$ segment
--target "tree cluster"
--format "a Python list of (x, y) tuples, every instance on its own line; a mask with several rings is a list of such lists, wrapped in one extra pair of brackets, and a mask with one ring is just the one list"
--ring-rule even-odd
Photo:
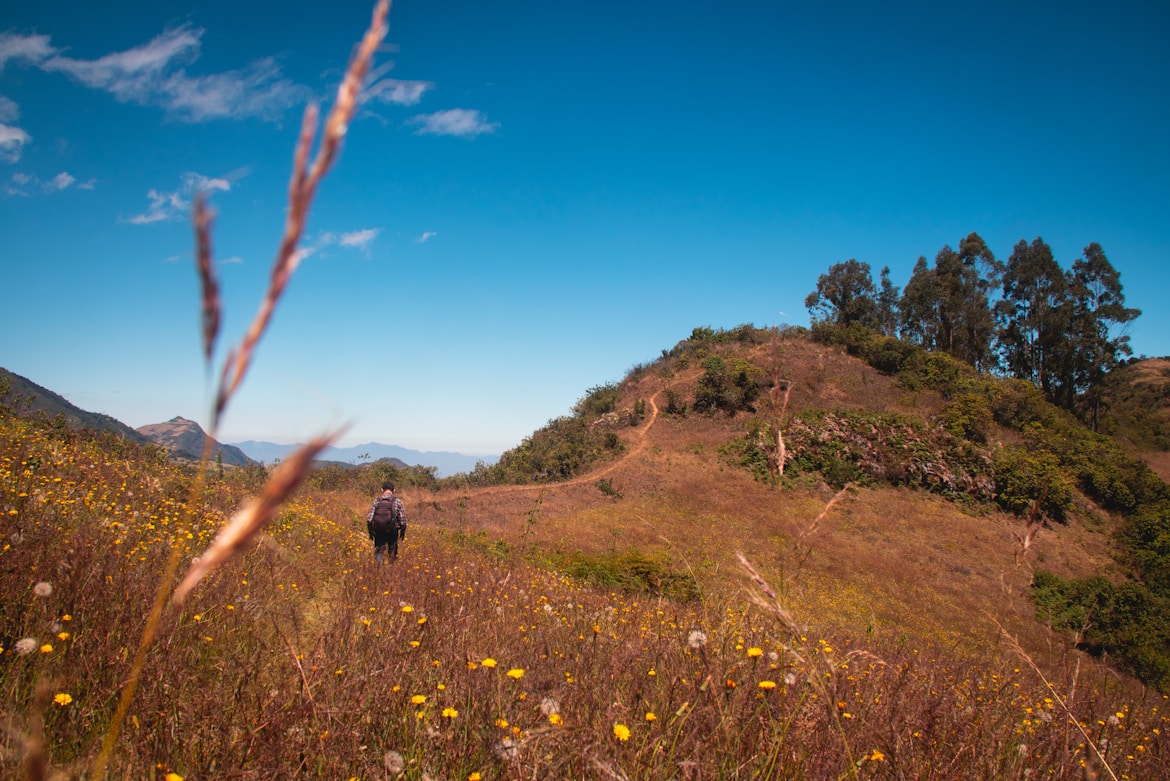
[(972, 232), (954, 249), (947, 245), (938, 251), (932, 265), (920, 256), (904, 289), (900, 290), (890, 282), (888, 267), (881, 270), (879, 283), (875, 285), (869, 264), (852, 259), (832, 265), (805, 300), (814, 323), (827, 322), (844, 326), (857, 324), (889, 336), (896, 336), (930, 350), (945, 352), (981, 370), (1031, 381), (1056, 405), (1082, 413), (1095, 427), (1105, 375), (1132, 353), (1125, 330), (1141, 311), (1126, 307), (1120, 277), (1099, 244), (1092, 242), (1066, 272), (1056, 261), (1050, 248), (1041, 238), (1017, 243), (1006, 263), (996, 259), (981, 237)]

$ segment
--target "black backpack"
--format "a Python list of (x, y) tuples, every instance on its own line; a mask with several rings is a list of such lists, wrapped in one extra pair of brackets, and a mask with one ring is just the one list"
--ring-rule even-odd
[(376, 503), (370, 524), (373, 531), (385, 534), (389, 534), (398, 530), (400, 523), (399, 513), (397, 509), (397, 500), (392, 497), (378, 499)]

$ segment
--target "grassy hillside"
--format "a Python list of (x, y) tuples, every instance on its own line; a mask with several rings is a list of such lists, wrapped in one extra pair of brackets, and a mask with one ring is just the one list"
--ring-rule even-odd
[[(533, 436), (501, 470), (436, 481), (426, 470), (397, 473), (412, 521), (397, 564), (374, 567), (364, 532), (364, 513), (385, 464), (313, 478), (252, 546), (213, 574), (180, 608), (168, 608), (111, 760), (109, 777), (204, 778), (949, 778), (1168, 778), (1167, 698), (1073, 647), (1075, 638), (1038, 622), (1029, 587), (1038, 568), (1071, 582), (1103, 573), (1122, 580), (1117, 536), (1126, 516), (1091, 497), (1061, 463), (1040, 475), (1068, 480), (1068, 498), (1036, 496), (1064, 513), (1060, 521), (1030, 517), (1026, 480), (1005, 506), (994, 481), (1026, 467), (994, 454), (1027, 442), (1027, 433), (984, 417), (935, 375), (882, 372), (841, 345), (747, 329), (719, 334), (701, 330), (616, 386), (590, 390), (572, 416)], [(105, 737), (165, 563), (176, 549), (183, 563), (199, 553), (242, 498), (258, 490), (258, 471), (198, 474), (121, 440), (46, 426), (5, 409), (0, 420), (0, 647), (4, 719), (0, 766), (7, 777), (77, 777), (92, 763)], [(993, 480), (986, 499), (962, 489)]]
[(7, 403), (27, 413), (39, 413), (50, 419), (59, 419), (62, 424), (75, 428), (85, 428), (113, 433), (135, 442), (147, 442), (146, 438), (132, 428), (110, 416), (80, 409), (58, 394), (4, 368), (0, 368), (0, 396), (6, 397)]

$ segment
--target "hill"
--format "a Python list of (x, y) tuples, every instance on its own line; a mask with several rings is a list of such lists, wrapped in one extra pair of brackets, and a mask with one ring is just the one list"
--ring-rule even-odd
[(1170, 480), (1170, 357), (1134, 360), (1110, 374), (1105, 384), (1101, 430), (1111, 434), (1142, 458), (1165, 480)]
[[(509, 544), (526, 537), (549, 547), (599, 554), (629, 548), (674, 559), (704, 573), (703, 587), (719, 587), (722, 573), (736, 569), (736, 552), (748, 552), (762, 569), (782, 579), (794, 576), (793, 557), (801, 564), (792, 596), (808, 612), (850, 631), (896, 630), (961, 646), (999, 641), (988, 616), (1012, 617), (1013, 629), (1030, 638), (1038, 652), (1053, 636), (1037, 622), (1027, 595), (1036, 565), (1074, 579), (1113, 569), (1113, 519), (1083, 495), (1076, 500), (1082, 511), (1029, 531), (1026, 520), (997, 504), (992, 454), (1020, 436), (997, 426), (990, 441), (974, 451), (946, 432), (942, 421), (950, 403), (944, 394), (871, 367), (839, 346), (820, 344), (798, 331), (774, 342), (766, 332), (747, 329), (739, 336), (683, 341), (665, 358), (636, 370), (615, 389), (610, 414), (588, 421), (594, 430), (606, 428), (621, 439), (620, 454), (564, 481), (541, 479), (548, 467), (532, 458), (528, 485), (444, 488), (418, 497), (422, 522), (454, 524)], [(714, 393), (732, 396), (737, 372), (762, 383), (758, 397), (729, 410), (695, 403)], [(787, 439), (784, 476), (765, 465), (779, 428)], [(510, 451), (501, 457), (497, 479), (520, 459)], [(539, 432), (517, 449), (530, 454), (540, 447)], [(820, 514), (846, 483), (849, 487), (823, 519)], [(634, 422), (633, 410), (644, 401), (647, 416)], [(1027, 534), (1026, 558), (1020, 549)]]
[(60, 417), (72, 428), (87, 428), (97, 431), (106, 431), (136, 442), (146, 442), (145, 438), (130, 427), (110, 416), (100, 413), (86, 411), (74, 405), (63, 397), (21, 376), (0, 367), (0, 401), (7, 394), (7, 403), (23, 412), (41, 413), (50, 418)]
[[(166, 422), (138, 427), (137, 432), (149, 440), (166, 448), (175, 456), (198, 461), (202, 456), (208, 436), (199, 423), (177, 416)], [(245, 466), (253, 462), (243, 451), (233, 445), (225, 445), (213, 440), (209, 460), (214, 463), (218, 458), (224, 465)]]

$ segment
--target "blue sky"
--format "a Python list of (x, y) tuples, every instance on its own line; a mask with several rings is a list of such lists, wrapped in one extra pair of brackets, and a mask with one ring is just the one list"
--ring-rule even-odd
[[(976, 230), (1002, 260), (1019, 239), (1045, 238), (1066, 268), (1089, 242), (1099, 242), (1122, 275), (1128, 304), (1144, 311), (1130, 331), (1136, 354), (1170, 354), (1170, 154), (1167, 150), (1170, 10), (1152, 2), (910, 3), (480, 2), (397, 0), (377, 72), (336, 167), (323, 183), (309, 221), (302, 263), (220, 431), (222, 440), (302, 441), (328, 427), (350, 423), (346, 444), (373, 440), (418, 449), (497, 454), (570, 407), (589, 387), (616, 380), (702, 326), (808, 324), (803, 300), (829, 265), (855, 257), (905, 283), (915, 260)], [(306, 102), (328, 102), (372, 8), (372, 2), (119, 2), (117, 6), (56, 0), (8, 5), (0, 19), (0, 263), (4, 281), (0, 364), (91, 409), (139, 426), (180, 415), (206, 423), (211, 386), (199, 353), (197, 285), (188, 217), (192, 192), (203, 188), (218, 214), (213, 239), (226, 313), (220, 353), (239, 340), (260, 299), (280, 235), (293, 145)]]

